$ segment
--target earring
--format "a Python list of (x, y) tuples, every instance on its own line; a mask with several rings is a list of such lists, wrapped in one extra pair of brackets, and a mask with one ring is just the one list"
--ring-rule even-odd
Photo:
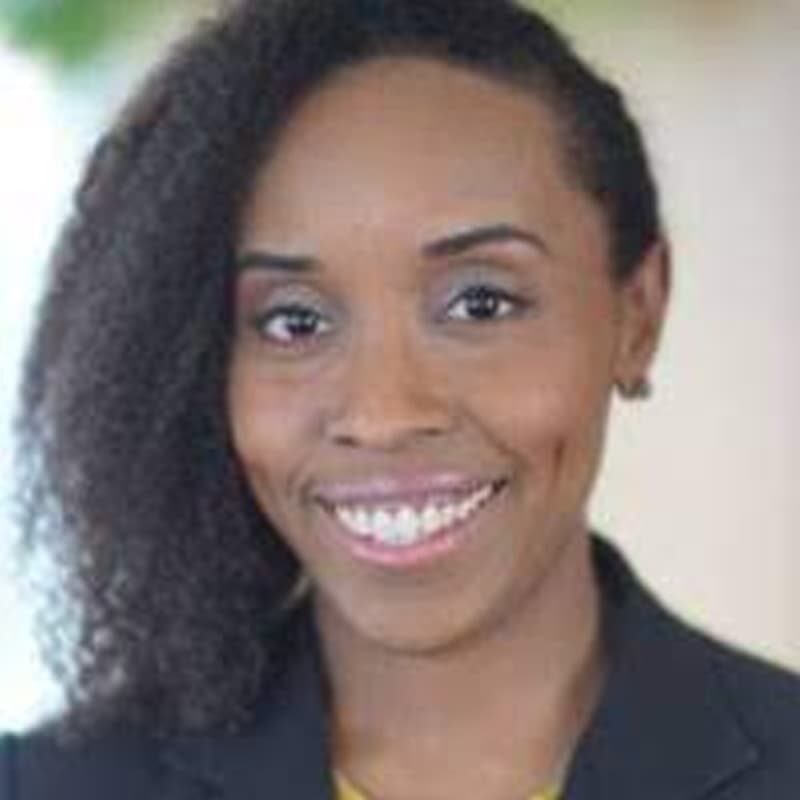
[(616, 384), (616, 388), (623, 399), (633, 401), (643, 401), (649, 399), (653, 393), (653, 387), (650, 379), (646, 376), (640, 376), (630, 381), (618, 380)]

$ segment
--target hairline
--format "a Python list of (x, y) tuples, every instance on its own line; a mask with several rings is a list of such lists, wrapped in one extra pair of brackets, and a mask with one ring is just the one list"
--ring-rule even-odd
[[(331, 65), (314, 80), (310, 81), (285, 109), (279, 120), (267, 133), (266, 141), (257, 149), (256, 170), (272, 159), (286, 129), (304, 104), (311, 98), (337, 82), (341, 77), (373, 64), (384, 62), (424, 62), (452, 68), (481, 78), (497, 86), (510, 90), (527, 99), (537, 100), (549, 111), (556, 133), (564, 134), (555, 138), (554, 147), (565, 178), (574, 189), (582, 193), (592, 204), (601, 216), (606, 234), (607, 246), (605, 256), (610, 276), (615, 282), (623, 283), (636, 272), (635, 267), (620, 279), (614, 251), (617, 233), (608, 210), (588, 185), (588, 175), (580, 163), (580, 149), (577, 117), (570, 102), (559, 91), (552, 67), (547, 65), (521, 64), (515, 67), (505, 63), (479, 61), (448, 52), (434, 43), (413, 39), (372, 42), (366, 50)], [(244, 208), (252, 195), (255, 180), (252, 174), (237, 216), (235, 239), (239, 238)]]

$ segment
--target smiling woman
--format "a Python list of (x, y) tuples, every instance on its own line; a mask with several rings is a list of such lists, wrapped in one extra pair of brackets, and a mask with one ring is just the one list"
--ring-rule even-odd
[(420, 799), (520, 797), (789, 800), (800, 781), (793, 750), (800, 705), (797, 680), (691, 631), (658, 605), (611, 547), (591, 534), (585, 512), (601, 458), (611, 396), (644, 397), (668, 299), (670, 264), (643, 142), (617, 91), (587, 68), (542, 17), (501, 0), (242, 2), (189, 40), (136, 97), (95, 154), (58, 254), (24, 384), (31, 533), (61, 559), (64, 598), (79, 615), (79, 638), (54, 653), (72, 700), (63, 719), (0, 750), (0, 799), (62, 798), (249, 797)]
[(571, 576), (546, 582), (568, 606), (584, 601), (579, 620), (594, 625), (583, 511), (599, 454), (609, 392), (616, 379), (628, 380), (645, 371), (663, 308), (665, 277), (662, 249), (655, 245), (622, 289), (611, 278), (609, 238), (600, 208), (564, 174), (553, 112), (529, 93), (434, 59), (393, 57), (344, 69), (298, 106), (255, 178), (241, 228), (236, 327), (228, 392), (233, 440), (258, 503), (303, 562), (319, 590), (317, 609), (330, 648), (343, 651), (335, 662), (359, 661), (360, 640), (416, 652), (451, 648), (497, 624), (513, 609), (531, 642), (543, 601), (544, 577), (561, 564)]

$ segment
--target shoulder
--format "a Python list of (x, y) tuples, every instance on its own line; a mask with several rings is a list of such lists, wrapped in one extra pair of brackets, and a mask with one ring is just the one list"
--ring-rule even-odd
[[(665, 638), (673, 651), (683, 649), (687, 655), (687, 662), (708, 673), (706, 690), (714, 689), (720, 703), (727, 707), (743, 732), (759, 753), (773, 766), (780, 762), (791, 768), (792, 773), (800, 787), (800, 674), (711, 634), (684, 620), (662, 606), (656, 611), (665, 629), (670, 629)], [(660, 675), (665, 681), (674, 673), (675, 661), (667, 660), (660, 668)]]
[(99, 738), (90, 744), (74, 745), (61, 744), (53, 734), (43, 731), (22, 735), (5, 735), (0, 738), (0, 800), (88, 800), (92, 798), (113, 797), (126, 800), (143, 797), (150, 784), (150, 777), (153, 771), (151, 750), (146, 741), (114, 736)]
[[(694, 701), (705, 704), (708, 716), (728, 716), (728, 734), (719, 729), (713, 737), (706, 736), (706, 741), (722, 751), (721, 741), (733, 741), (732, 732), (737, 730), (741, 758), (737, 768), (732, 765), (723, 795), (728, 800), (794, 800), (800, 787), (800, 676), (785, 668), (716, 638), (674, 617), (672, 621), (689, 643), (688, 648), (696, 650), (698, 663), (705, 662), (709, 677), (704, 697), (697, 696)], [(669, 680), (670, 666), (668, 662), (661, 673), (662, 679)], [(693, 740), (697, 733), (684, 731), (686, 737)], [(702, 733), (704, 725), (700, 724), (696, 730)]]
[(11, 750), (12, 744), (12, 739), (10, 735), (0, 736), (0, 800), (11, 800), (12, 796)]
[(606, 690), (590, 738), (589, 761), (595, 773), (601, 760), (604, 782), (618, 787), (617, 796), (631, 796), (631, 786), (661, 786), (663, 798), (708, 794), (713, 786), (725, 800), (791, 800), (800, 786), (800, 676), (723, 642), (675, 615), (644, 587), (619, 553), (605, 543), (598, 543), (596, 553), (607, 607), (608, 629), (612, 663)]
[[(741, 759), (738, 772), (732, 768), (726, 798), (748, 800), (762, 797), (771, 800), (788, 800), (795, 797), (800, 785), (800, 676), (785, 668), (700, 630), (667, 612), (668, 624), (675, 627), (677, 640), (683, 637), (688, 651), (695, 650), (695, 663), (707, 672), (703, 697), (698, 693), (694, 700), (704, 708), (708, 717), (728, 718), (728, 734), (719, 728), (713, 736), (707, 736), (705, 740), (721, 750), (721, 741), (733, 741), (732, 731), (737, 730)], [(682, 734), (691, 739), (704, 731), (711, 735), (713, 728), (705, 722), (695, 727), (695, 732)], [(660, 672), (662, 681), (671, 680), (671, 663), (667, 660)]]
[(783, 764), (795, 776), (796, 786), (800, 786), (800, 675), (704, 635), (696, 634), (708, 653), (711, 665), (718, 677), (719, 684), (746, 731), (772, 765)]
[(706, 673), (743, 720), (749, 720), (754, 731), (761, 733), (778, 732), (787, 727), (796, 733), (800, 718), (800, 674), (767, 660), (702, 629), (663, 604), (651, 590), (643, 584), (619, 552), (607, 542), (598, 541), (595, 549), (612, 618), (613, 632), (632, 658), (632, 668), (644, 668), (666, 682), (670, 675), (698, 679)]

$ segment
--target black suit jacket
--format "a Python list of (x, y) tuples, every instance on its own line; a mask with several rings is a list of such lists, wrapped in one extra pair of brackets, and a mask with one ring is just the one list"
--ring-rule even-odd
[[(595, 553), (605, 595), (612, 666), (600, 705), (573, 758), (564, 797), (568, 800), (796, 800), (800, 797), (800, 679), (711, 641), (671, 616), (644, 590), (620, 557), (607, 545), (598, 542)], [(297, 612), (297, 636), (283, 675), (246, 730), (235, 735), (210, 735), (160, 742), (122, 733), (109, 736), (77, 750), (63, 751), (44, 735), (4, 739), (0, 751), (0, 800), (327, 800), (333, 797), (328, 753), (325, 683), (318, 641), (307, 604)]]

